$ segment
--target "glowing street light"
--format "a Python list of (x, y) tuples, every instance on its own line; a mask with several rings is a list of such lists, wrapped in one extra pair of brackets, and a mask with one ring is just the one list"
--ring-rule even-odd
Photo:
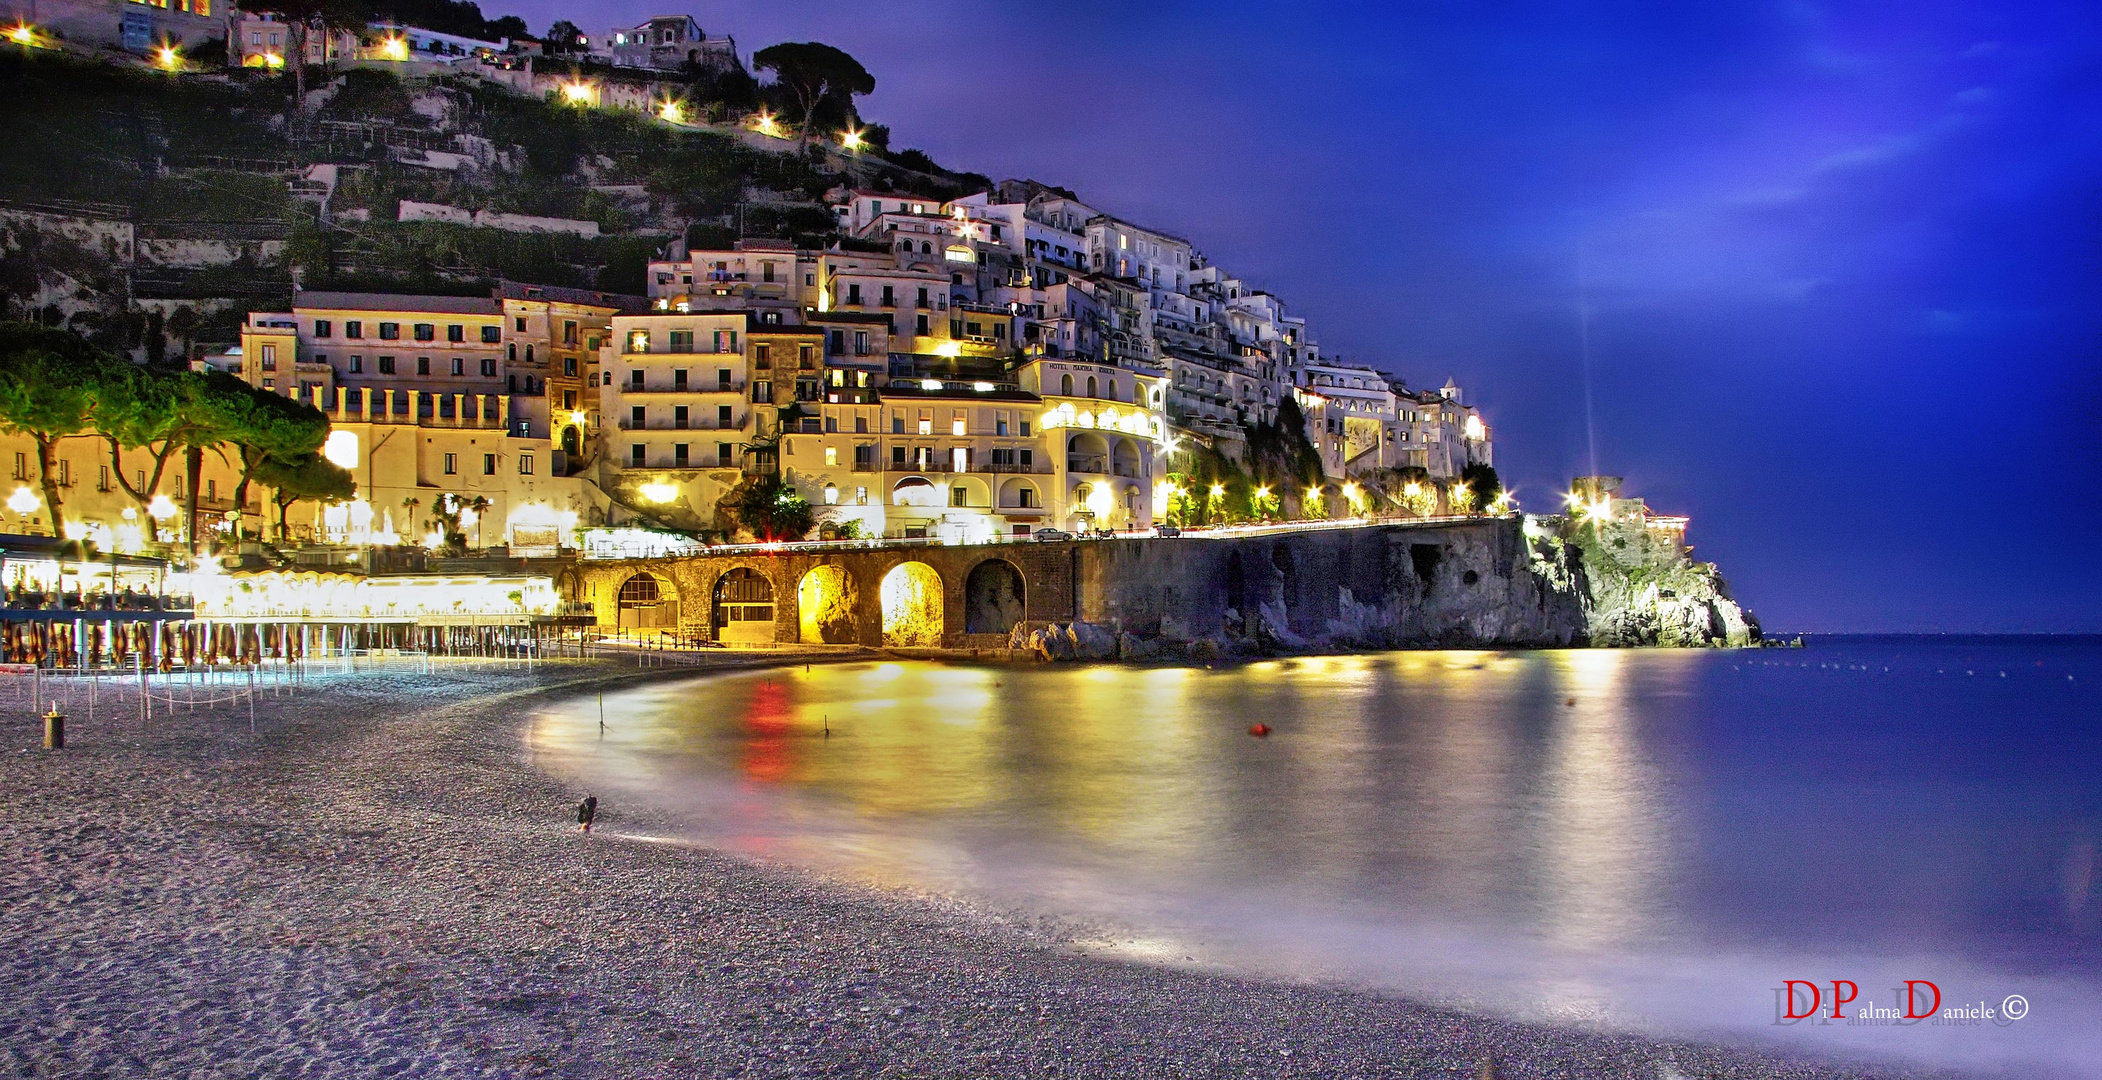
[(8, 38), (10, 42), (23, 46), (34, 46), (36, 42), (35, 28), (25, 23), (19, 23), (8, 30)]
[(678, 490), (676, 486), (663, 480), (657, 480), (641, 485), (639, 491), (644, 497), (653, 503), (664, 504), (671, 502), (677, 497)]
[(582, 105), (589, 104), (593, 95), (592, 86), (587, 83), (574, 81), (562, 84), (562, 92), (565, 100), (571, 104)]
[(1219, 498), (1223, 497), (1225, 493), (1225, 489), (1223, 485), (1215, 483), (1210, 486), (1209, 491), (1210, 497), (1215, 498)]
[(18, 486), (8, 499), (6, 505), (8, 509), (18, 514), (26, 515), (35, 511), (40, 505), (40, 499), (27, 486)]
[(148, 514), (158, 521), (165, 521), (173, 517), (179, 512), (177, 506), (164, 494), (156, 494), (150, 501), (147, 507)]
[(779, 132), (776, 119), (771, 113), (762, 111), (755, 117), (755, 125), (761, 133), (770, 136), (779, 136)]
[(861, 150), (864, 144), (864, 135), (862, 130), (849, 128), (841, 134), (841, 142), (842, 148), (848, 151), (853, 152)]
[(397, 36), (389, 36), (383, 40), (381, 47), (383, 57), (388, 60), (405, 61), (408, 57), (408, 44), (404, 38)]
[(666, 100), (659, 109), (659, 117), (668, 123), (679, 124), (684, 122), (684, 106), (677, 100)]
[(166, 70), (174, 70), (181, 66), (181, 54), (173, 47), (165, 43), (155, 49), (154, 60), (156, 65)]

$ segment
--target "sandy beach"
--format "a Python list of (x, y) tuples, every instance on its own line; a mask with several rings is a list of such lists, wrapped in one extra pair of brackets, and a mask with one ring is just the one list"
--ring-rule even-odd
[[(593, 680), (689, 675), (573, 660), (521, 667), (439, 665), (433, 672), (333, 677), (258, 703), (253, 735), (247, 708), (74, 721), (68, 750), (48, 754), (26, 707), (0, 722), (0, 801), (7, 823), (0, 863), (0, 933), (7, 976), (0, 990), (0, 1074), (35, 1077), (556, 1076), (1039, 1076), (1606, 1077), (1651, 1080), (1902, 1075), (1772, 1059), (1755, 1053), (1515, 1025), (1342, 990), (1280, 985), (1091, 958), (1052, 929), (926, 897), (895, 896), (687, 847), (623, 838), (655, 824), (608, 805), (594, 835), (576, 831), (573, 792), (532, 770), (522, 754), (520, 728), (536, 694), (588, 693)], [(729, 655), (707, 659), (720, 668), (761, 660)]]

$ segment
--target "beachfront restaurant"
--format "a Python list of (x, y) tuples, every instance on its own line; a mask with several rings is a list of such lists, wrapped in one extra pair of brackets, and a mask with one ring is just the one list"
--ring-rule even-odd
[(75, 667), (136, 665), (140, 656), (151, 664), (161, 642), (193, 613), (190, 599), (181, 589), (181, 575), (171, 574), (167, 559), (101, 552), (83, 541), (0, 533), (0, 659), (7, 663)]
[(194, 622), (183, 638), (182, 662), (288, 660), (374, 650), (402, 650), (490, 655), (538, 649), (541, 637), (565, 622), (564, 607), (549, 577), (526, 575), (370, 575), (301, 569), (219, 572), (207, 566), (187, 581), (195, 597)]

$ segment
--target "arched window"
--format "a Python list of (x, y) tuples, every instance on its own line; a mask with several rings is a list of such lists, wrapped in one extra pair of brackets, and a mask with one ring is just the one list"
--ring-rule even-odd
[(1108, 385), (1109, 394), (1108, 395), (1111, 400), (1123, 400), (1119, 396), (1116, 380), (1111, 378)]
[(1060, 391), (1061, 395), (1070, 396), (1073, 394), (1073, 381), (1071, 373), (1061, 375)]
[(931, 243), (923, 240), (920, 246), (920, 254), (931, 254)]
[(1093, 376), (1088, 376), (1086, 384), (1086, 396), (1093, 398), (1097, 396), (1097, 379)]

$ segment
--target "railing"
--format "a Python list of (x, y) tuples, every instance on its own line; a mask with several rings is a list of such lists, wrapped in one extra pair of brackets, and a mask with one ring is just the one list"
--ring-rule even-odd
[(1084, 473), (1105, 475), (1109, 474), (1109, 462), (1106, 456), (1085, 456), (1069, 455), (1067, 459), (1067, 472), (1072, 473)]
[(749, 384), (738, 382), (727, 387), (719, 384), (693, 383), (684, 386), (674, 385), (670, 386), (652, 385), (619, 384), (617, 388), (624, 394), (668, 395), (673, 394), (703, 395), (708, 394), (743, 394)]
[(713, 418), (691, 419), (683, 426), (672, 420), (646, 420), (640, 424), (630, 418), (621, 418), (617, 429), (627, 431), (674, 431), (685, 430), (708, 431), (740, 431), (744, 426), (742, 420), (734, 418), (731, 424), (725, 425)]

